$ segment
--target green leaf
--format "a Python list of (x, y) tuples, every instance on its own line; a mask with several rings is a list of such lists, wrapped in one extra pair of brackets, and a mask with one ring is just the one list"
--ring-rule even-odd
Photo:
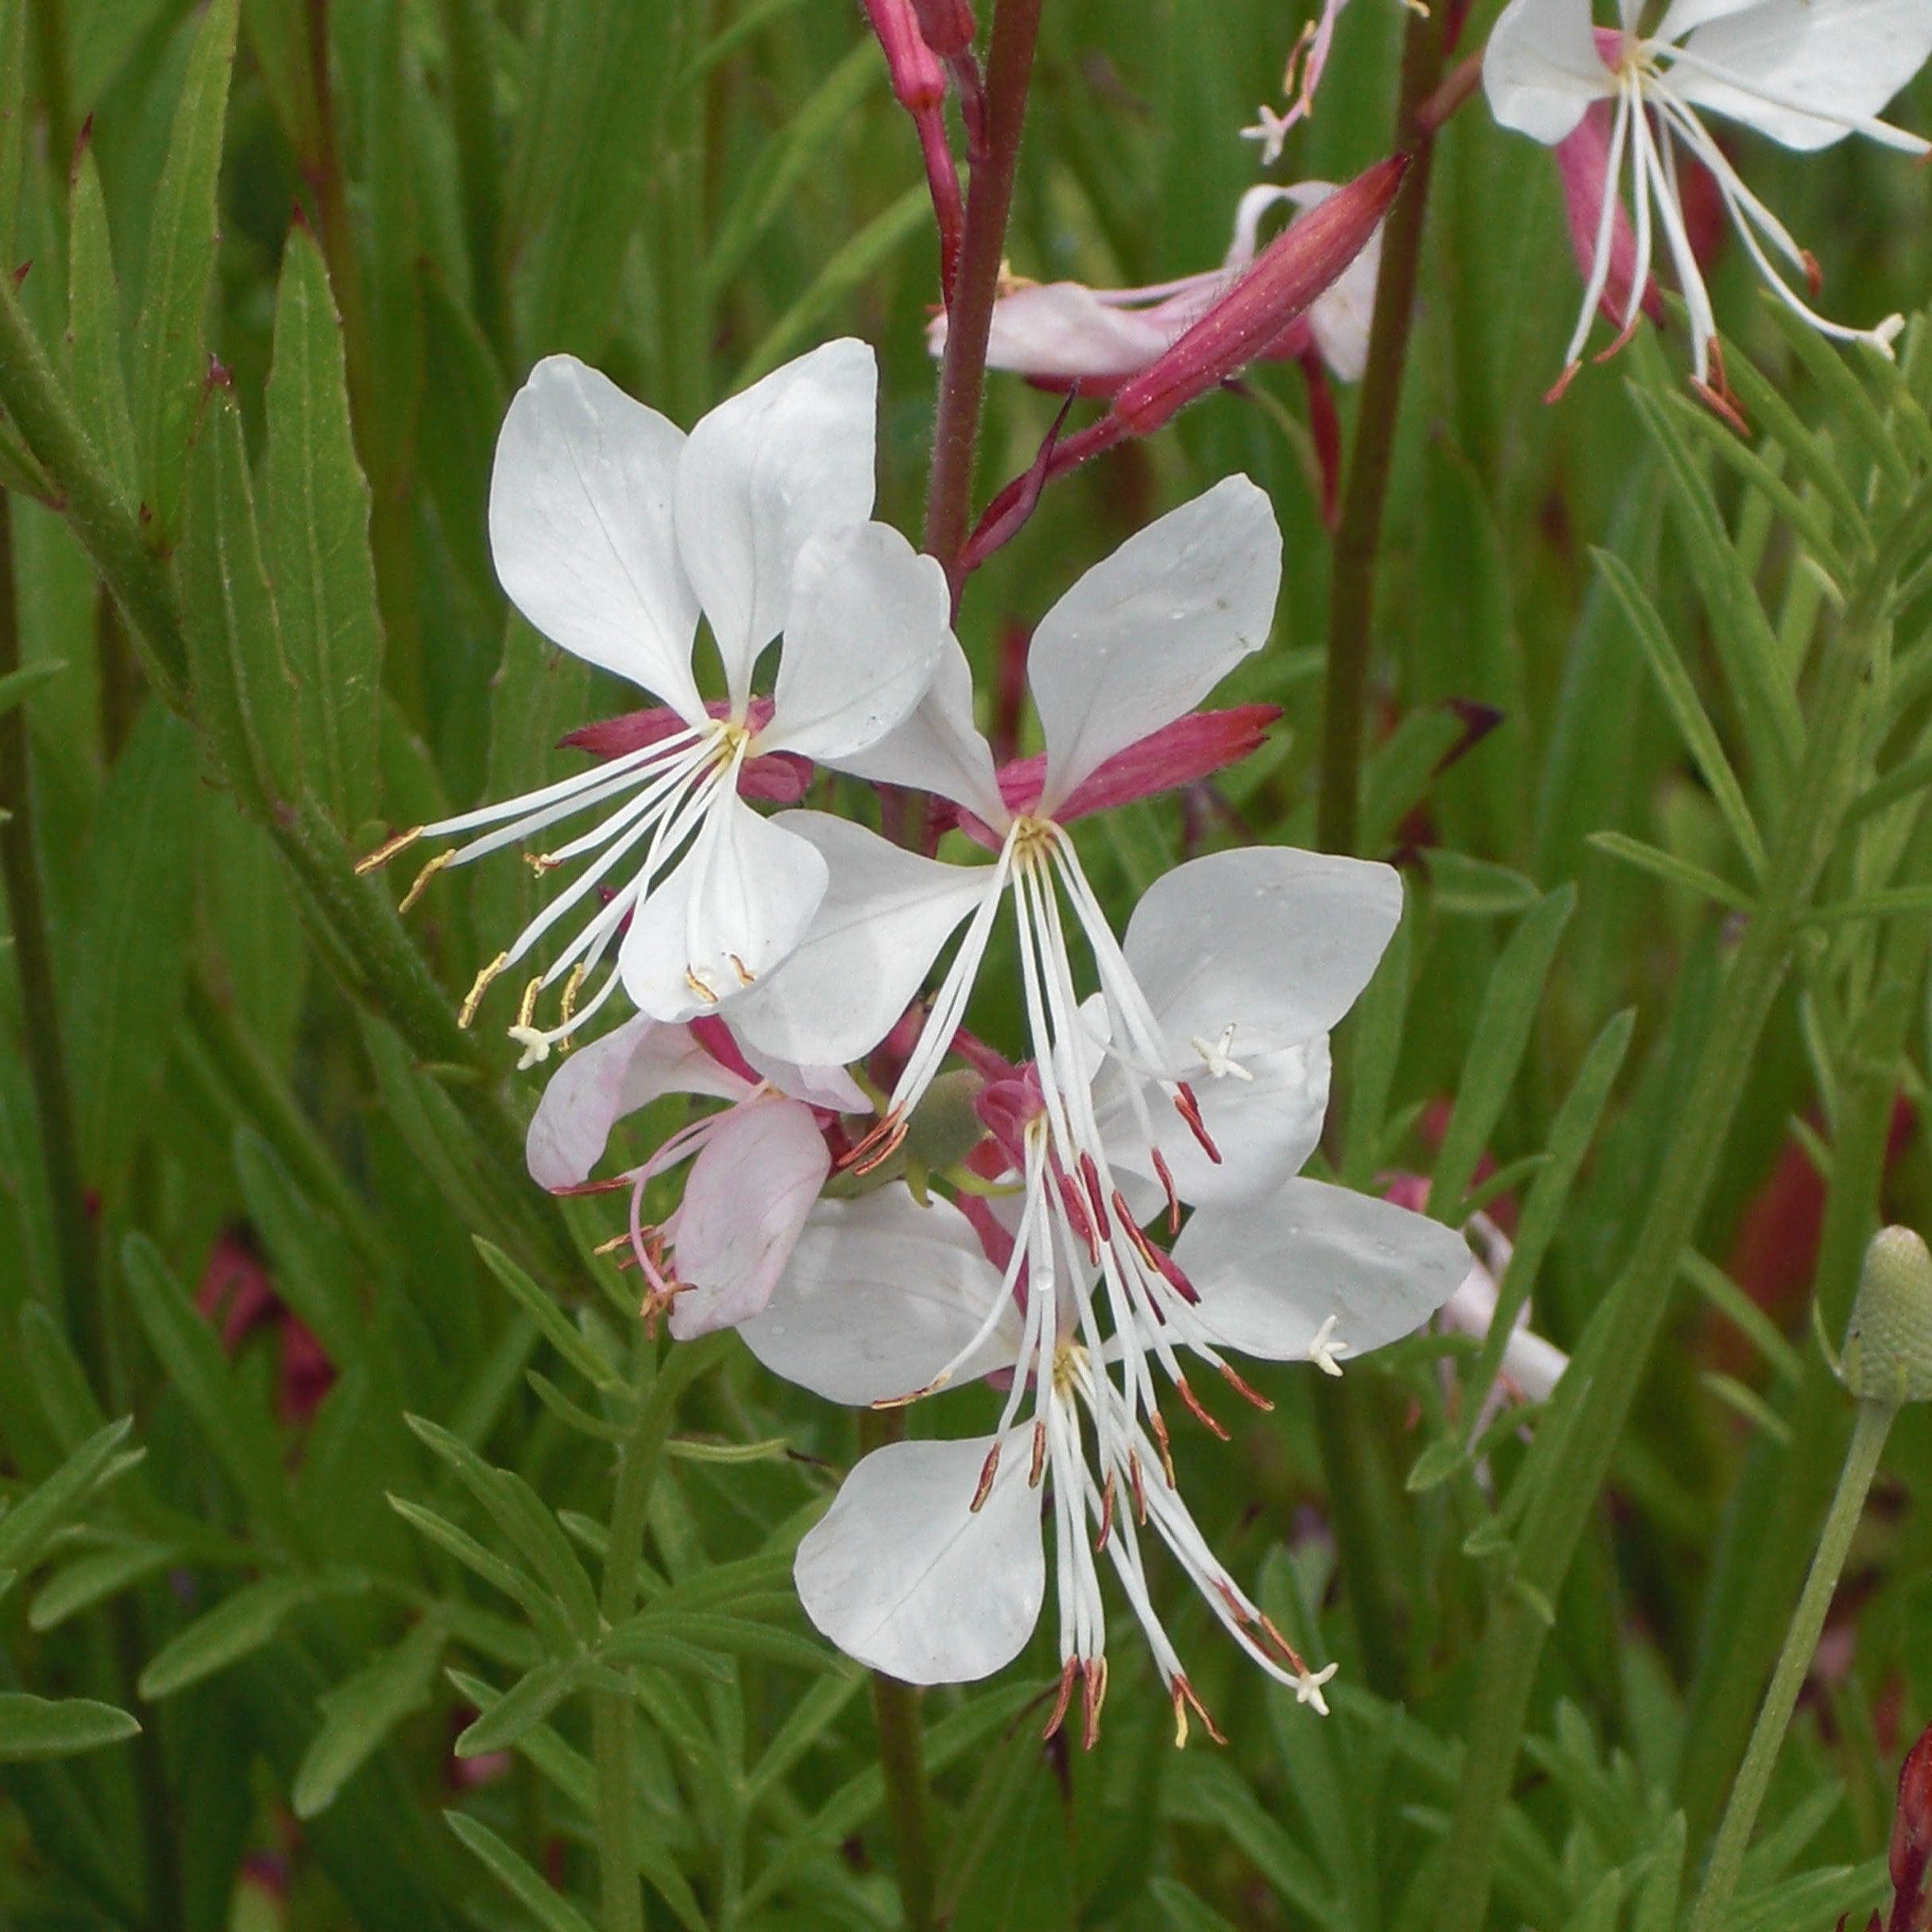
[(27, 15), (30, 0), (0, 0), (0, 250), (10, 261), (18, 252), (21, 192), (32, 118), (28, 111), (25, 86), (28, 67)]
[(493, 1467), (450, 1432), (417, 1415), (405, 1416), (410, 1428), (447, 1466), (489, 1515), (532, 1572), (550, 1591), (575, 1630), (585, 1636), (595, 1632), (600, 1619), (596, 1596), (582, 1564), (553, 1515), (524, 1479), (512, 1472)]
[(1745, 893), (1703, 868), (1658, 847), (1620, 833), (1605, 831), (1589, 834), (1588, 843), (1597, 849), (1671, 884), (1683, 887), (1734, 911), (1748, 913), (1752, 910), (1752, 902)]
[(1237, 1932), (1233, 1924), (1178, 1881), (1157, 1876), (1151, 1881), (1150, 1891), (1168, 1925), (1177, 1932)]
[(268, 1143), (249, 1129), (238, 1129), (233, 1143), (236, 1172), (250, 1218), (275, 1265), (277, 1291), (323, 1344), (330, 1360), (339, 1370), (362, 1360), (369, 1352), (369, 1324), (354, 1291), (357, 1267), (331, 1223), (303, 1198), (290, 1174)]
[(283, 1478), (281, 1446), (261, 1403), (241, 1389), (216, 1335), (176, 1280), (160, 1252), (146, 1236), (135, 1233), (124, 1243), (121, 1254), (133, 1308), (172, 1385), (186, 1405), (261, 1532), (280, 1548), (292, 1551), (298, 1543)]
[(1566, 886), (1548, 897), (1517, 925), (1490, 977), (1463, 1066), (1456, 1103), (1435, 1164), (1430, 1197), (1439, 1213), (1447, 1214), (1462, 1200), (1502, 1112), (1528, 1043), (1544, 987), (1577, 898), (1573, 887)]
[(303, 1755), (292, 1788), (291, 1803), (296, 1818), (307, 1820), (327, 1810), (346, 1784), (403, 1720), (429, 1702), (435, 1672), (448, 1631), (442, 1614), (434, 1612), (423, 1619), (399, 1644), (381, 1652), (317, 1700), (324, 1720)]
[(451, 1830), (534, 1917), (544, 1932), (596, 1932), (591, 1923), (556, 1891), (502, 1839), (485, 1825), (462, 1813), (450, 1810), (444, 1814)]
[(1447, 914), (1474, 916), (1494, 916), (1523, 913), (1536, 904), (1541, 895), (1534, 882), (1512, 868), (1443, 848), (1431, 848), (1423, 856), (1438, 909)]
[(321, 250), (304, 224), (296, 225), (284, 246), (268, 398), (264, 529), (288, 665), (299, 687), (299, 714), (308, 773), (322, 799), (346, 832), (357, 829), (375, 810), (383, 633), (369, 543), (370, 496), (352, 436), (342, 330)]
[(1712, 794), (1755, 879), (1762, 877), (1767, 863), (1763, 844), (1738, 781), (1688, 673), (1667, 634), (1662, 620), (1629, 566), (1612, 552), (1598, 548), (1592, 554), (1628, 619), (1672, 719)]
[(49, 660), (27, 666), (0, 677), (0, 715), (3, 715), (26, 698), (37, 686), (50, 680), (66, 669), (64, 663), (57, 660)]
[(164, 547), (176, 534), (187, 444), (203, 393), (205, 374), (204, 316), (214, 269), (218, 225), (217, 191), (238, 21), (237, 0), (212, 0), (196, 34), (162, 172), (155, 188), (141, 310), (137, 329), (137, 429), (144, 494), (154, 520), (152, 538)]
[(54, 1700), (22, 1693), (0, 1693), (0, 1762), (18, 1762), (68, 1756), (133, 1737), (142, 1728), (131, 1714), (111, 1705), (83, 1698)]
[(458, 1758), (468, 1758), (513, 1745), (529, 1730), (546, 1720), (552, 1710), (575, 1690), (585, 1673), (586, 1660), (578, 1656), (545, 1660), (527, 1672), (500, 1696), (458, 1736), (453, 1748)]
[(183, 1553), (177, 1546), (142, 1541), (118, 1544), (74, 1559), (50, 1575), (29, 1607), (29, 1627), (39, 1633), (49, 1630), (180, 1559)]
[(300, 789), (297, 697), (264, 560), (239, 412), (226, 385), (213, 387), (191, 455), (180, 570), (184, 621), (194, 694), (223, 775), (258, 819), (272, 821)]
[(125, 1416), (105, 1426), (78, 1448), (51, 1475), (16, 1501), (0, 1520), (0, 1570), (18, 1575), (37, 1562), (55, 1532), (71, 1520), (110, 1470), (115, 1455), (132, 1428), (132, 1418)]
[(612, 1363), (584, 1336), (552, 1296), (545, 1293), (527, 1274), (492, 1242), (478, 1235), (474, 1242), (485, 1263), (515, 1300), (528, 1313), (558, 1352), (600, 1391), (609, 1392), (628, 1387)]
[(558, 1608), (531, 1578), (485, 1547), (466, 1531), (436, 1513), (393, 1493), (387, 1498), (392, 1506), (408, 1523), (465, 1565), (473, 1573), (521, 1605), (554, 1650), (564, 1652), (573, 1647), (575, 1637)]
[(68, 361), (75, 405), (129, 502), (136, 501), (138, 487), (134, 436), (122, 340), (122, 303), (107, 219), (92, 144), (87, 142), (76, 159), (70, 199)]
[(143, 1698), (157, 1702), (238, 1663), (271, 1642), (294, 1609), (315, 1599), (321, 1592), (315, 1579), (295, 1575), (276, 1575), (249, 1583), (182, 1629), (147, 1662), (137, 1686)]
[(110, 1198), (118, 1200), (122, 1177), (153, 1122), (153, 1103), (185, 986), (191, 904), (191, 848), (184, 837), (196, 778), (193, 738), (180, 722), (152, 701), (143, 711), (106, 785), (82, 867), (80, 917), (65, 959), (77, 1132), (87, 1180)]

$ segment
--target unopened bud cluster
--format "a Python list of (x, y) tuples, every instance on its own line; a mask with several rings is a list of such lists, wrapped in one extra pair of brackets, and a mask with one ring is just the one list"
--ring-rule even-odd
[(1922, 1237), (1910, 1229), (1895, 1226), (1881, 1229), (1868, 1246), (1841, 1360), (1840, 1375), (1849, 1391), (1861, 1400), (1890, 1404), (1932, 1401), (1932, 1253)]

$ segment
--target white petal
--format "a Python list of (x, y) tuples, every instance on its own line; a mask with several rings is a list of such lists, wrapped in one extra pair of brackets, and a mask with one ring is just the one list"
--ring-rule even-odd
[(527, 1163), (533, 1179), (548, 1189), (574, 1185), (587, 1178), (601, 1157), (614, 1122), (665, 1094), (678, 1093), (737, 1099), (750, 1091), (744, 1080), (723, 1066), (700, 1045), (686, 1028), (663, 1024), (642, 1014), (570, 1054), (551, 1078), (528, 1127), (526, 1145)]
[[(1366, 245), (1334, 284), (1310, 305), (1308, 319), (1323, 360), (1338, 378), (1350, 382), (1360, 380), (1366, 366), (1382, 244), (1382, 226), (1378, 224)], [(1334, 184), (1311, 181), (1291, 185), (1285, 191), (1303, 211), (1312, 211), (1337, 191)]]
[(665, 1020), (686, 1020), (717, 1010), (721, 1003), (773, 972), (808, 929), (826, 890), (825, 864), (813, 844), (753, 811), (734, 791), (719, 792), (686, 856), (638, 906), (621, 945), (618, 963), (626, 991), (641, 1010)]
[(537, 630), (581, 658), (617, 674), (659, 697), (691, 721), (704, 716), (690, 665), (698, 603), (678, 559), (673, 506), (674, 481), (686, 438), (675, 426), (572, 357), (555, 355), (539, 363), (510, 404), (497, 443), (489, 508), (491, 545), (498, 575), (509, 596)]
[[(1158, 1091), (1148, 1092), (1146, 1110), (1180, 1199), (1190, 1204), (1242, 1204), (1269, 1196), (1304, 1165), (1320, 1141), (1328, 1097), (1330, 1059), (1327, 1036), (1320, 1034), (1302, 1044), (1251, 1057), (1238, 1055), (1250, 1079), (1208, 1077), (1199, 1070), (1188, 1074), (1207, 1131), (1223, 1157), (1218, 1164), (1210, 1160), (1192, 1132)], [(1123, 1105), (1110, 1104), (1101, 1123), (1111, 1161), (1149, 1181), (1134, 1203), (1152, 1215), (1161, 1199), (1137, 1121)], [(1119, 1079), (1117, 1069), (1109, 1068), (1108, 1084)]]
[(868, 345), (841, 338), (787, 364), (710, 412), (694, 427), (680, 460), (675, 483), (678, 550), (719, 646), (734, 700), (747, 695), (756, 655), (786, 624), (794, 563), (806, 540), (815, 533), (865, 521), (873, 503), (876, 367)]
[(1029, 679), (1047, 745), (1048, 771), (1040, 809), (1046, 814), (1106, 759), (1192, 709), (1238, 661), (1266, 642), (1281, 574), (1281, 536), (1267, 496), (1245, 477), (1233, 477), (1142, 529), (1080, 578), (1040, 622), (1030, 647)]
[(830, 1157), (810, 1109), (800, 1103), (769, 1096), (734, 1108), (711, 1134), (690, 1168), (674, 1223), (673, 1254), (678, 1277), (691, 1285), (673, 1301), (670, 1323), (674, 1336), (684, 1340), (755, 1316), (767, 1303), (830, 1170)]
[(929, 687), (949, 632), (949, 595), (944, 572), (936, 560), (914, 551), (903, 536), (884, 524), (871, 522), (813, 536), (799, 552), (775, 689), (773, 717), (759, 736), (758, 750), (788, 750), (819, 761), (834, 763), (873, 744), (907, 718)]
[(934, 794), (964, 806), (989, 825), (1003, 829), (1010, 820), (999, 789), (991, 748), (974, 720), (972, 677), (964, 653), (949, 632), (941, 642), (937, 666), (925, 697), (905, 722), (865, 752), (841, 759), (841, 769), (875, 782), (891, 783)]
[(1492, 113), (1500, 123), (1552, 146), (1572, 132), (1592, 102), (1613, 93), (1613, 79), (1596, 48), (1589, 0), (1510, 0), (1491, 32), (1483, 56), (1483, 82)]
[(996, 874), (991, 866), (956, 867), (902, 850), (861, 826), (816, 813), (787, 813), (774, 823), (816, 847), (829, 868), (829, 883), (816, 919), (781, 970), (733, 1005), (732, 1022), (758, 1049), (803, 1064), (845, 1064), (870, 1051), (904, 1013), (947, 938), (983, 900)]
[(912, 1684), (969, 1682), (991, 1675), (1018, 1656), (1038, 1620), (1046, 1583), (1040, 1495), (1026, 1484), (1030, 1451), (1027, 1432), (1014, 1432), (1007, 1439), (992, 1490), (977, 1513), (968, 1509), (993, 1438), (896, 1443), (875, 1451), (855, 1466), (825, 1517), (801, 1543), (794, 1572), (801, 1602), (812, 1621), (839, 1648), (862, 1663)]
[(1184, 1048), (1195, 1036), (1212, 1040), (1233, 1023), (1237, 1055), (1272, 1050), (1327, 1033), (1353, 1004), (1376, 968), (1401, 915), (1402, 888), (1399, 875), (1385, 865), (1286, 847), (1235, 848), (1186, 862), (1164, 875), (1142, 896), (1130, 919), (1123, 944), (1124, 956), (1169, 1041)]
[[(763, 1314), (740, 1327), (741, 1337), (767, 1369), (830, 1401), (860, 1406), (920, 1390), (972, 1340), (1002, 1290), (1002, 1275), (985, 1257), (963, 1213), (937, 1196), (923, 1208), (901, 1184), (853, 1200), (820, 1201)], [(952, 1379), (962, 1384), (1014, 1362), (1021, 1337), (1022, 1318), (1010, 1295), (1000, 1325)]]
[[(1813, 151), (1844, 137), (1847, 120), (1874, 117), (1932, 56), (1932, 6), (1925, 0), (1760, 0), (1700, 25), (1683, 41), (1686, 52), (1724, 69), (1737, 84), (1710, 78), (1687, 63), (1671, 69), (1667, 85), (1679, 98), (1748, 125), (1790, 148)], [(1680, 0), (1663, 25), (1670, 38), (1683, 37), (1690, 17)], [(1800, 112), (1792, 102), (1816, 107), (1816, 114)], [(1752, 90), (1756, 86), (1777, 98), (1767, 101)]]
[(1334, 1318), (1334, 1341), (1358, 1356), (1413, 1331), (1450, 1297), (1467, 1273), (1470, 1250), (1459, 1233), (1377, 1197), (1299, 1177), (1261, 1203), (1243, 1208), (1205, 1208), (1195, 1212), (1174, 1246), (1174, 1256), (1201, 1296), (1197, 1314), (1211, 1333), (1231, 1348), (1265, 1358), (1290, 1360), (1302, 1358), (1325, 1320)]

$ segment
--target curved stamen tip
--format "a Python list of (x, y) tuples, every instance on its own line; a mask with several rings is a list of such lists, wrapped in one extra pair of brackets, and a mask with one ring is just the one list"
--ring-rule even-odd
[(1821, 268), (1815, 257), (1809, 249), (1801, 249), (1799, 252), (1801, 261), (1810, 295), (1815, 299), (1823, 294), (1824, 276)]
[(889, 1111), (871, 1131), (841, 1157), (837, 1165), (841, 1171), (848, 1169), (860, 1175), (868, 1173), (891, 1157), (902, 1143), (909, 1131), (909, 1118), (901, 1111)]
[(1223, 1441), (1231, 1440), (1229, 1431), (1203, 1406), (1192, 1391), (1184, 1375), (1175, 1378), (1174, 1386), (1189, 1410), (1215, 1437)]
[(401, 914), (408, 912), (418, 901), (435, 875), (453, 862), (455, 854), (452, 849), (439, 853), (426, 863), (419, 872), (400, 902), (398, 910)]
[(356, 862), (354, 869), (357, 875), (365, 875), (383, 867), (389, 860), (414, 843), (423, 833), (424, 826), (418, 825), (394, 836), (384, 844)]
[(1044, 1422), (1036, 1418), (1033, 1429), (1032, 1454), (1028, 1478), (1029, 1488), (1037, 1488), (1043, 1478), (1048, 1453), (1048, 1433)]
[(997, 1474), (1003, 1446), (996, 1441), (985, 1459), (977, 1488), (969, 1506), (969, 1513), (976, 1514), (981, 1509), (989, 1495)]
[(1227, 1739), (1184, 1674), (1177, 1674), (1169, 1687), (1176, 1720), (1175, 1744), (1177, 1748), (1185, 1747), (1189, 1734), (1188, 1712), (1190, 1709), (1210, 1737), (1215, 1743), (1226, 1746)]
[(1091, 1751), (1098, 1741), (1101, 1711), (1104, 1703), (1107, 1685), (1107, 1663), (1104, 1655), (1081, 1660), (1083, 1679), (1083, 1748)]
[(1080, 1661), (1076, 1658), (1068, 1658), (1062, 1665), (1055, 1702), (1048, 1721), (1041, 1734), (1042, 1741), (1049, 1741), (1057, 1734), (1068, 1713), (1075, 1682), (1080, 1671)]
[(1216, 1364), (1222, 1375), (1239, 1396), (1263, 1412), (1272, 1412), (1275, 1406), (1273, 1401), (1253, 1387), (1223, 1359)]
[(466, 1030), (472, 1024), (484, 995), (491, 983), (508, 964), (508, 952), (500, 952), (481, 969), (458, 1009), (458, 1021), (459, 1027)]
[(1567, 364), (1558, 378), (1544, 393), (1543, 400), (1546, 405), (1552, 405), (1560, 401), (1582, 366), (1580, 361), (1573, 360)]
[(1197, 1098), (1188, 1083), (1178, 1083), (1173, 1098), (1173, 1104), (1210, 1161), (1219, 1166), (1222, 1162), (1222, 1156), (1205, 1126)]

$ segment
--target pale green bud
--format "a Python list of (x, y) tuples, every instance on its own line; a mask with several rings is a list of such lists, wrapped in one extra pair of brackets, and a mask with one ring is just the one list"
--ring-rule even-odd
[(1850, 1393), (1861, 1400), (1889, 1404), (1932, 1401), (1932, 1253), (1916, 1231), (1895, 1225), (1880, 1230), (1868, 1248), (1840, 1364), (1841, 1378)]

